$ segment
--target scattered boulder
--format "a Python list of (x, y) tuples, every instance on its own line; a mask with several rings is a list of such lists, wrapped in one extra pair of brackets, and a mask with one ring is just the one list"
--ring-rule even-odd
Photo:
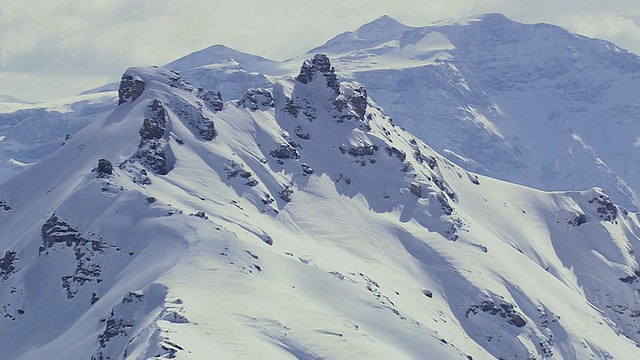
[(288, 144), (281, 144), (275, 149), (270, 152), (270, 156), (280, 159), (293, 159), (295, 160), (300, 158), (300, 156), (298, 152), (295, 148)]
[(596, 210), (601, 219), (607, 221), (612, 222), (616, 221), (618, 214), (618, 207), (610, 200), (608, 196), (602, 194), (589, 200), (589, 203), (594, 203), (597, 205)]
[(569, 220), (568, 223), (570, 225), (575, 226), (579, 226), (587, 222), (587, 219), (585, 214), (579, 213), (581, 214), (577, 214), (574, 218)]
[(313, 173), (313, 169), (307, 164), (306, 163), (302, 163), (301, 165), (304, 173), (309, 175)]
[(420, 198), (422, 195), (422, 189), (421, 184), (415, 183), (411, 183), (409, 188), (411, 193)]
[(101, 177), (105, 177), (113, 174), (113, 168), (112, 164), (109, 160), (103, 159), (99, 159), (97, 168), (95, 169), (98, 175), (96, 176)]
[(283, 200), (287, 202), (289, 202), (293, 199), (290, 198), (294, 191), (293, 190), (288, 184), (284, 189), (279, 192), (278, 193), (279, 197)]
[(12, 210), (11, 208), (6, 201), (0, 201), (0, 210), (2, 210), (6, 212), (10, 212)]

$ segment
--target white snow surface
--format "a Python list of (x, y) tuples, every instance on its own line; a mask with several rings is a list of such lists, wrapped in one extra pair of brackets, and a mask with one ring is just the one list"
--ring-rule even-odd
[[(0, 185), (0, 325), (0, 346), (6, 359), (357, 359), (638, 359), (640, 271), (634, 248), (640, 246), (640, 218), (611, 202), (601, 189), (565, 192), (545, 192), (467, 172), (391, 122), (371, 101), (364, 109), (359, 84), (331, 82), (331, 73), (312, 68), (310, 79), (288, 80), (244, 100), (226, 102), (222, 111), (213, 110), (199, 92), (170, 70), (152, 67), (128, 69), (126, 74), (145, 82), (145, 90), (137, 99), (121, 104), (106, 117), (87, 126), (53, 154)], [(207, 141), (209, 124), (215, 125), (216, 137)]]

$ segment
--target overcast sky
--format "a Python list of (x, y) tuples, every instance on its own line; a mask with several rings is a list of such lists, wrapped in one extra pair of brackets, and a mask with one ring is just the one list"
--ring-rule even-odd
[(339, 33), (356, 29), (363, 24), (385, 14), (409, 25), (422, 26), (436, 21), (490, 12), (500, 12), (514, 20), (527, 23), (542, 22), (560, 25), (569, 30), (588, 36), (609, 40), (640, 55), (640, 5), (637, 0), (270, 0), (0, 0), (0, 93), (32, 101), (74, 95), (81, 91), (117, 80), (128, 66), (160, 65), (210, 45), (221, 44), (246, 52), (280, 60), (297, 55), (325, 42)]

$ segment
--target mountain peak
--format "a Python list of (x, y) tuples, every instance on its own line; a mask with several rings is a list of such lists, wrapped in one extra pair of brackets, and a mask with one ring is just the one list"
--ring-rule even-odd
[(401, 33), (412, 28), (398, 21), (387, 15), (384, 15), (370, 22), (365, 24), (359, 28), (354, 32), (358, 38), (363, 39), (370, 39), (375, 36), (378, 36), (385, 33)]
[(262, 66), (273, 63), (273, 61), (259, 56), (242, 52), (220, 44), (217, 44), (194, 52), (188, 55), (164, 65), (164, 67), (179, 71), (196, 68), (207, 65), (213, 64), (232, 59), (243, 65), (244, 68), (251, 71), (256, 67), (256, 71), (260, 71)]
[(335, 37), (323, 45), (308, 52), (308, 54), (321, 52), (324, 53), (339, 53), (343, 52), (369, 48), (379, 45), (398, 38), (405, 32), (416, 28), (401, 23), (387, 15), (384, 15), (362, 26), (356, 30), (351, 32), (346, 32)]

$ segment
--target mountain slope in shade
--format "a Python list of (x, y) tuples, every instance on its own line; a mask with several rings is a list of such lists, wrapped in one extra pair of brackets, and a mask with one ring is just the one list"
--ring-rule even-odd
[(340, 82), (328, 58), (319, 54), (305, 62), (294, 80), (248, 93), (239, 100), (221, 104), (215, 91), (194, 88), (175, 72), (161, 68), (133, 68), (125, 72), (119, 91), (119, 105), (105, 120), (92, 123), (49, 157), (0, 185), (0, 248), (6, 249), (0, 261), (0, 343), (7, 358), (26, 359), (50, 358), (121, 359), (297, 358), (578, 359), (634, 359), (638, 357), (638, 261), (633, 249), (639, 246), (640, 218), (613, 203), (599, 188), (581, 192), (544, 192), (469, 173), (443, 157), (409, 133), (396, 126), (367, 99), (367, 90), (358, 83)]

